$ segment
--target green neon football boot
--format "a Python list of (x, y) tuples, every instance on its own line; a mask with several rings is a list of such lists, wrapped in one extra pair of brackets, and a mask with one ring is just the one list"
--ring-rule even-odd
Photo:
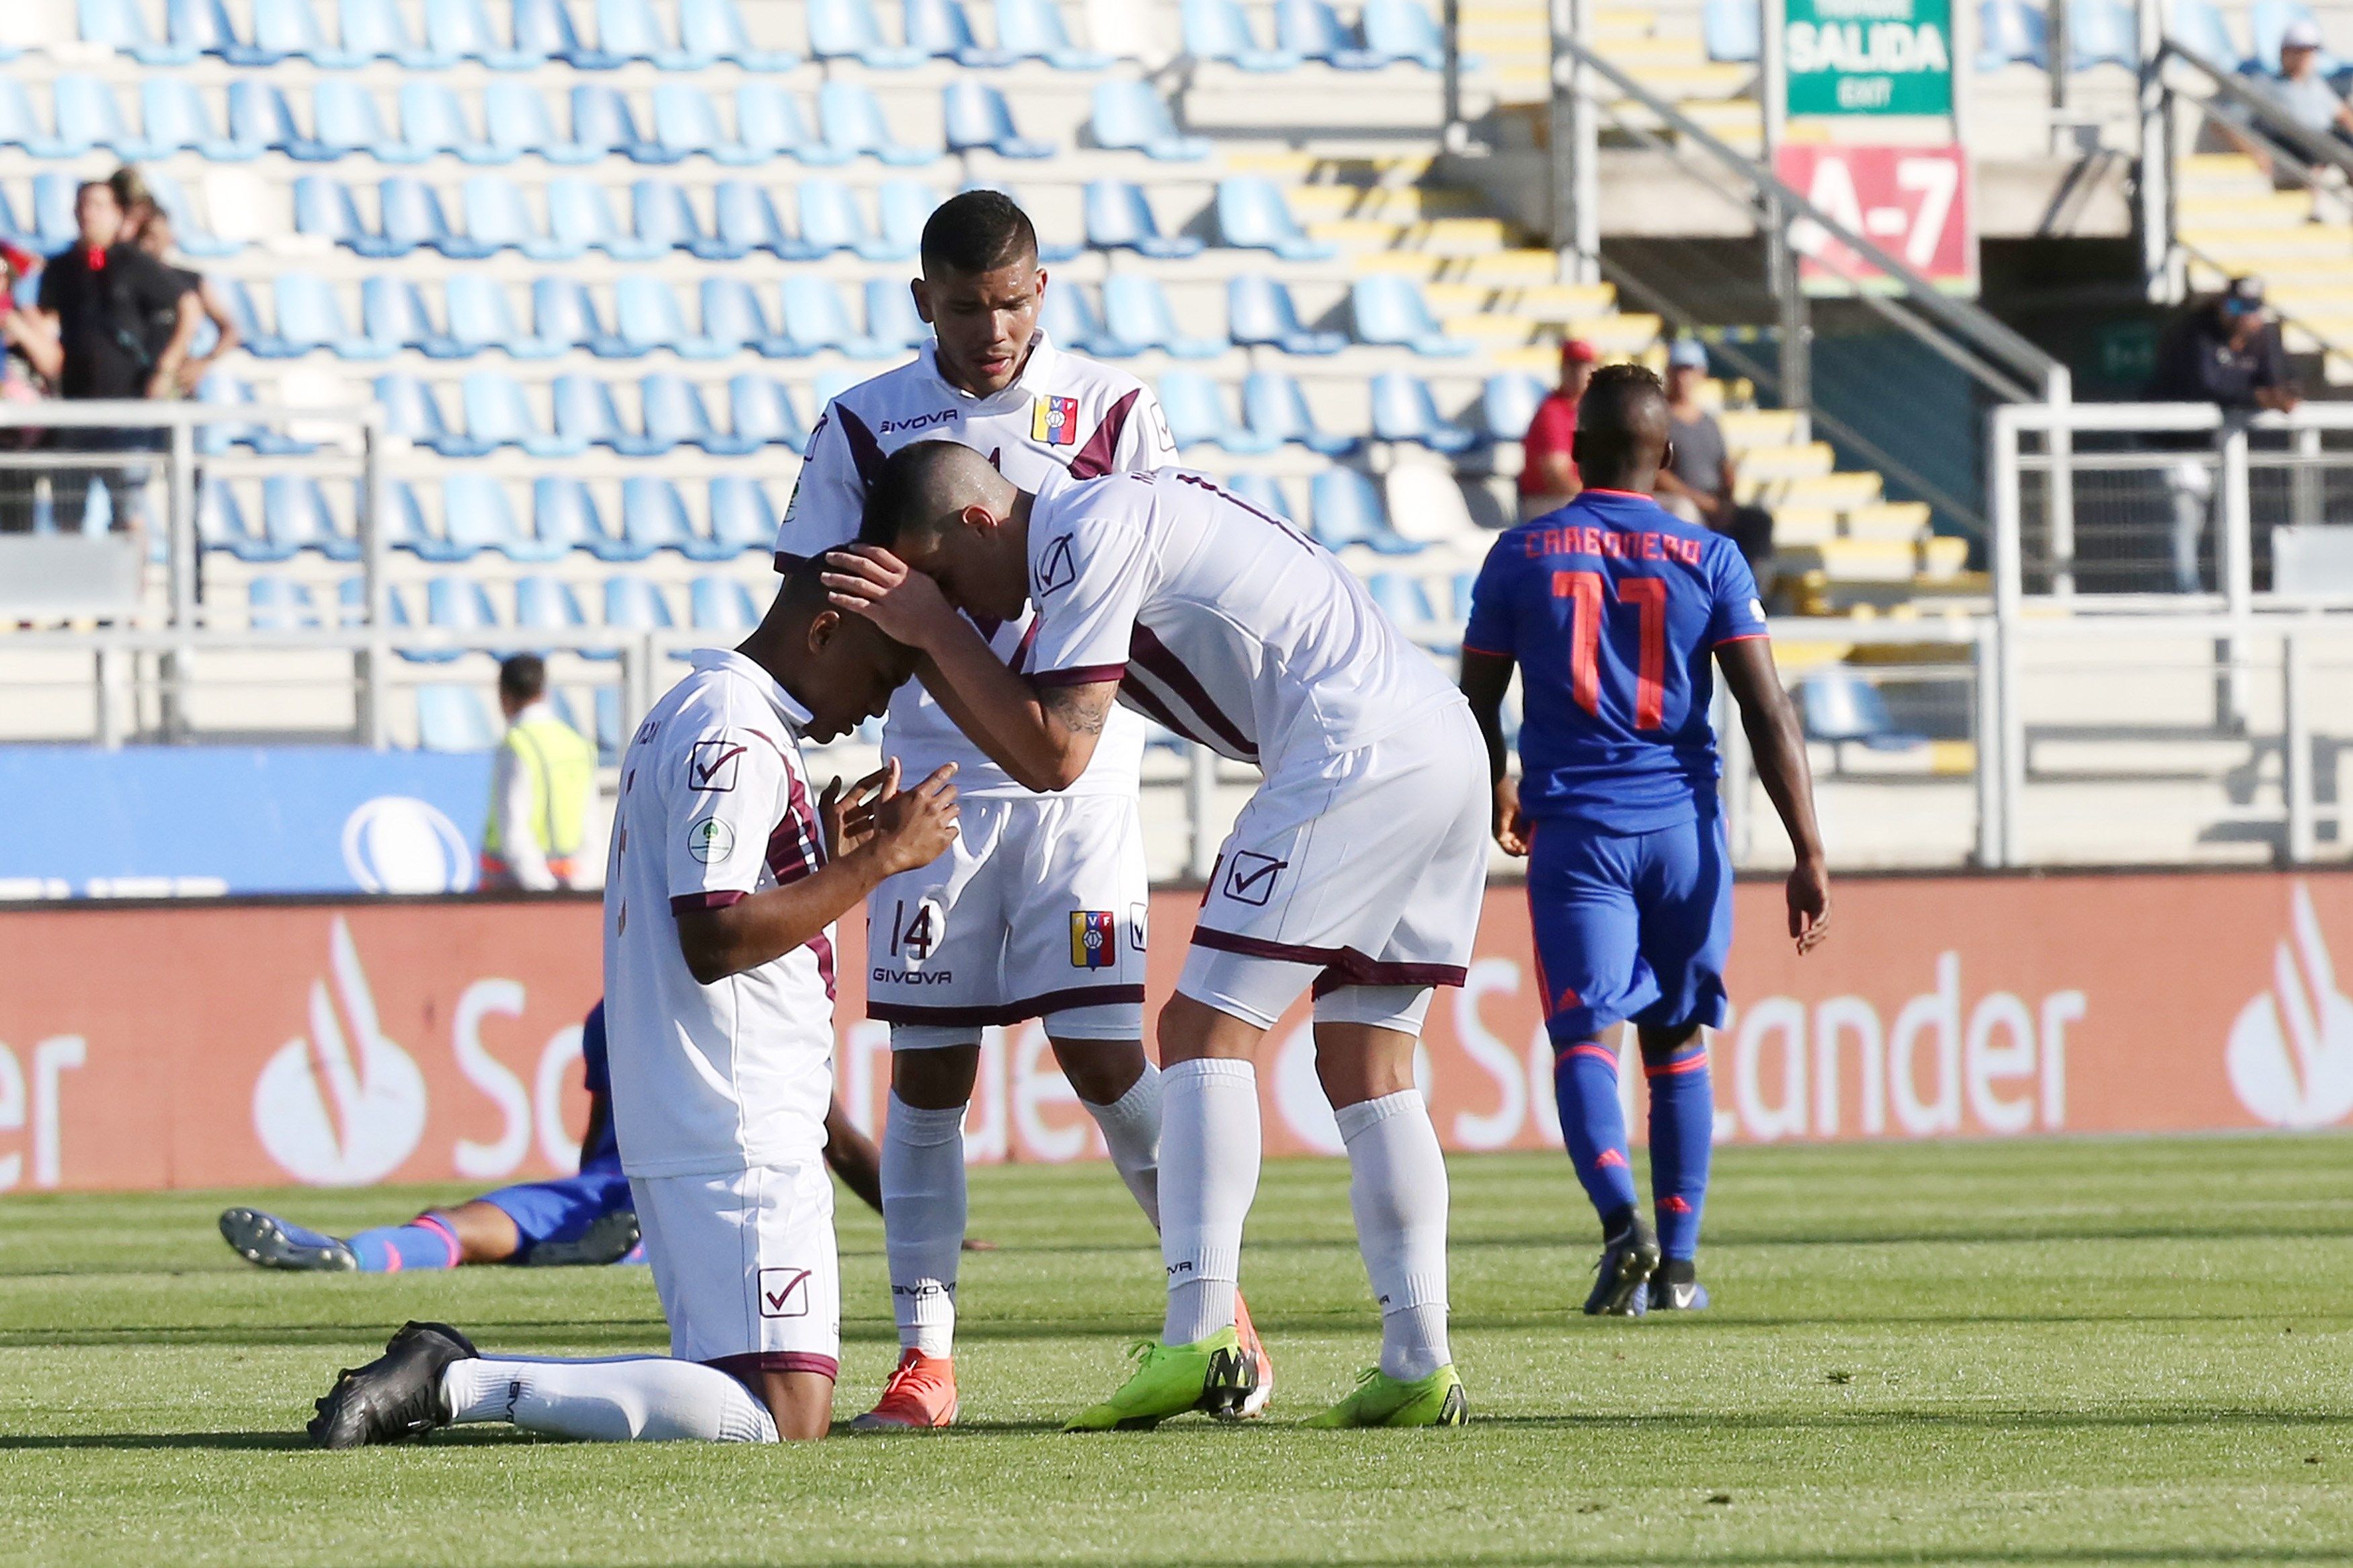
[(1068, 1423), (1064, 1431), (1145, 1430), (1172, 1416), (1196, 1410), (1220, 1413), (1239, 1410), (1256, 1381), (1256, 1361), (1242, 1351), (1235, 1330), (1229, 1326), (1195, 1343), (1176, 1347), (1141, 1340), (1130, 1348), (1136, 1369), (1108, 1401), (1085, 1410)]
[(1451, 1363), (1421, 1379), (1409, 1383), (1387, 1376), (1375, 1368), (1361, 1373), (1356, 1391), (1303, 1425), (1313, 1428), (1459, 1426), (1467, 1419), (1467, 1396)]

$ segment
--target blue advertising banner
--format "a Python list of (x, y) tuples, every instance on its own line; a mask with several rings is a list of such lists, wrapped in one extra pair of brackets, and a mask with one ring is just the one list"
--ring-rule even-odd
[(438, 893), (468, 890), (476, 881), (476, 847), (486, 809), (491, 765), (489, 753), (378, 752), (354, 747), (135, 747), (111, 752), (77, 747), (0, 746), (0, 898), (151, 897), (304, 893)]

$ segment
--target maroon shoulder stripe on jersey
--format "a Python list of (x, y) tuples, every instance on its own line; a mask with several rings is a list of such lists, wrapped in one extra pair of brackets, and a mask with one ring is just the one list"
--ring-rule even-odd
[(1233, 721), (1218, 707), (1199, 680), (1155, 634), (1139, 622), (1132, 631), (1129, 662), (1166, 688), (1171, 696), (1197, 713), (1200, 721), (1237, 754), (1254, 759), (1259, 750)]
[(1069, 464), (1070, 471), (1074, 479), (1085, 479), (1103, 476), (1110, 472), (1117, 455), (1119, 441), (1140, 392), (1134, 388), (1114, 403), (1106, 413), (1102, 423)]
[(862, 485), (871, 487), (878, 479), (885, 458), (878, 439), (870, 427), (849, 409), (837, 401), (832, 407), (839, 416), (843, 432)]
[[(1043, 686), (1064, 686), (1094, 684), (1123, 679), (1127, 670), (1125, 664), (1082, 667), (1036, 673), (1031, 677), (1035, 683)], [(1021, 652), (1026, 654), (1029, 644), (1025, 641)]]

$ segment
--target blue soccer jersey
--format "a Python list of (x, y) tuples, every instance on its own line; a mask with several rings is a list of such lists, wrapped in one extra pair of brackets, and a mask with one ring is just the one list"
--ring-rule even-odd
[(1645, 833), (1693, 819), (1712, 795), (1720, 767), (1708, 712), (1713, 689), (1710, 653), (1723, 643), (1767, 634), (1753, 576), (1732, 540), (1672, 517), (1646, 495), (1588, 489), (1565, 507), (1506, 531), (1495, 542), (1477, 579), (1463, 647), (1516, 660), (1523, 683), (1521, 807), (1532, 819), (1564, 819), (1615, 833)]

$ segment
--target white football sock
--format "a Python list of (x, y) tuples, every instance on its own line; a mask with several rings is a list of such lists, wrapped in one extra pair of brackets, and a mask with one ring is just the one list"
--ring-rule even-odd
[(1114, 1167), (1155, 1229), (1160, 1222), (1158, 1183), (1159, 1149), (1162, 1133), (1162, 1074), (1155, 1065), (1146, 1058), (1142, 1075), (1119, 1100), (1105, 1106), (1081, 1100), (1102, 1132)]
[(1260, 1108), (1254, 1068), (1248, 1060), (1205, 1058), (1177, 1063), (1165, 1070), (1161, 1182), (1162, 1246), (1170, 1285), (1163, 1342), (1173, 1345), (1190, 1344), (1233, 1324), (1242, 1229), (1258, 1184), (1261, 1154)]
[(506, 1421), (529, 1431), (582, 1440), (776, 1442), (779, 1436), (770, 1412), (738, 1379), (712, 1366), (665, 1357), (628, 1357), (597, 1360), (466, 1359), (454, 1362), (443, 1373), (441, 1393), (457, 1423)]
[(1384, 1317), (1380, 1371), (1392, 1378), (1415, 1382), (1451, 1361), (1447, 1336), (1447, 1268), (1448, 1178), (1437, 1137), (1419, 1091), (1409, 1089), (1335, 1110), (1351, 1165), (1351, 1203), (1364, 1262)]
[(959, 1261), (968, 1217), (963, 1129), (965, 1108), (916, 1108), (904, 1103), (894, 1092), (891, 1097), (881, 1147), (880, 1171), (893, 1309), (902, 1349), (914, 1348), (930, 1357), (952, 1354)]

